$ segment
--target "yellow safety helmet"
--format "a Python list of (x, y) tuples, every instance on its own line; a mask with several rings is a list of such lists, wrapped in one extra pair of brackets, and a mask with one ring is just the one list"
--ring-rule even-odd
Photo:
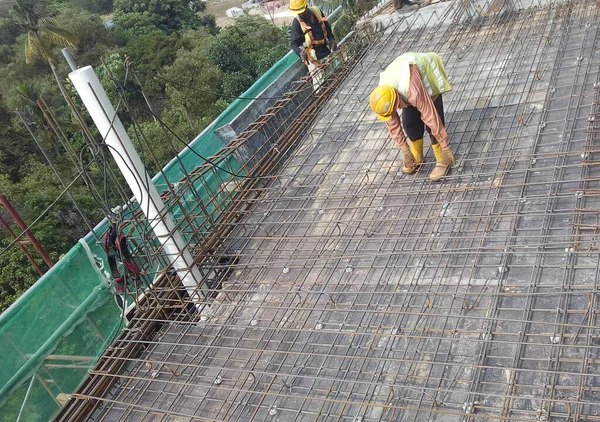
[(394, 111), (394, 107), (397, 97), (397, 93), (395, 89), (389, 85), (381, 85), (372, 90), (369, 100), (369, 104), (371, 108), (376, 114), (379, 119), (386, 121), (390, 120)]
[(299, 14), (305, 11), (307, 7), (308, 3), (308, 0), (291, 0), (290, 3), (290, 8), (291, 12), (295, 14)]

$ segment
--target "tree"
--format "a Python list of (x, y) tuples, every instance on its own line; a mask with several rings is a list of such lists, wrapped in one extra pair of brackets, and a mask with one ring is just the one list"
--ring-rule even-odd
[(39, 81), (30, 79), (19, 82), (15, 87), (17, 94), (17, 103), (16, 105), (20, 115), (26, 120), (31, 130), (33, 130), (38, 140), (45, 149), (54, 151), (54, 156), (60, 156), (58, 146), (54, 141), (55, 139), (41, 109), (36, 102), (43, 98), (47, 91), (47, 87)]
[(76, 6), (76, 7), (85, 11), (99, 15), (106, 14), (110, 14), (113, 9), (113, 0), (53, 0), (53, 4), (70, 5)]
[(149, 15), (139, 12), (130, 12), (128, 13), (116, 12), (114, 16), (115, 22), (115, 28), (116, 36), (120, 45), (125, 45), (131, 38), (151, 34), (157, 32), (162, 32)]
[(201, 28), (204, 27), (208, 29), (212, 35), (215, 35), (219, 33), (220, 29), (216, 24), (216, 20), (215, 16), (211, 14), (207, 14), (199, 17), (198, 20), (199, 25)]
[(0, 2), (0, 17), (8, 17), (10, 13), (11, 9), (11, 6), (9, 2)]
[(107, 14), (113, 11), (113, 0), (70, 0), (83, 9), (92, 13), (99, 14)]
[(71, 32), (62, 28), (57, 25), (55, 19), (48, 14), (47, 5), (47, 0), (15, 0), (13, 11), (17, 19), (16, 25), (28, 32), (25, 47), (25, 57), (27, 63), (31, 63), (40, 58), (47, 60), (53, 70), (55, 70), (55, 64), (56, 60), (51, 52), (54, 47), (75, 47), (78, 42), (78, 37)]
[[(63, 189), (57, 178), (51, 176), (53, 173), (49, 166), (41, 163), (35, 159), (29, 159), (26, 165), (27, 169), (26, 176), (17, 183), (13, 183), (4, 175), (0, 175), (0, 191), (8, 197), (27, 224), (37, 220), (32, 229), (36, 237), (49, 253), (52, 260), (56, 260), (84, 234), (88, 227), (74, 208), (69, 198), (65, 196), (59, 197)], [(13, 246), (0, 255), (0, 309), (7, 306), (35, 282), (40, 277), (17, 246)], [(92, 221), (97, 221), (100, 217), (97, 206), (90, 197), (87, 187), (80, 185), (71, 187), (70, 193), (82, 208), (88, 211)], [(12, 239), (0, 231), (0, 248), (4, 249), (11, 243)], [(58, 200), (47, 213), (48, 205), (58, 198)], [(44, 266), (43, 262), (39, 261), (40, 266)], [(21, 233), (16, 228), (15, 233)]]
[[(58, 26), (54, 18), (50, 16), (47, 7), (47, 0), (15, 0), (15, 4), (13, 8), (14, 13), (17, 19), (17, 25), (26, 31), (26, 39), (24, 48), (26, 64), (32, 63), (40, 58), (46, 60), (49, 65), (63, 97), (67, 99), (69, 96), (58, 73), (56, 65), (56, 60), (52, 53), (53, 47), (73, 47), (77, 45), (78, 41), (77, 35)], [(78, 120), (81, 124), (85, 124), (79, 115)]]
[(199, 46), (190, 51), (181, 49), (178, 53), (177, 58), (171, 66), (166, 67), (161, 75), (167, 82), (166, 92), (167, 96), (167, 107), (174, 109), (185, 110), (188, 119), (184, 119), (181, 123), (189, 122), (193, 119), (203, 118), (212, 120), (219, 114), (215, 104), (219, 97), (217, 93), (218, 88), (224, 76), (220, 68), (210, 60), (204, 46)]
[(55, 17), (56, 24), (60, 27), (64, 28), (68, 27), (70, 32), (74, 34), (78, 40), (77, 48), (74, 52), (77, 60), (80, 65), (96, 65), (100, 64), (102, 59), (115, 45), (113, 33), (105, 28), (102, 20), (98, 15), (90, 13), (70, 4), (65, 4), (60, 7), (60, 13)]
[(152, 96), (161, 97), (164, 95), (164, 83), (159, 79), (154, 77), (167, 66), (172, 65), (177, 56), (177, 52), (180, 41), (176, 33), (168, 34), (160, 31), (156, 31), (148, 34), (132, 36), (121, 50), (122, 55), (128, 57), (135, 70), (146, 93)]
[(189, 6), (191, 10), (195, 13), (200, 13), (205, 11), (206, 7), (206, 2), (202, 0), (190, 0), (189, 2)]
[(12, 119), (14, 118), (14, 114), (10, 112), (0, 103), (0, 128), (3, 128), (0, 132), (0, 173), (8, 176), (11, 181), (17, 181), (22, 177), (21, 170), (29, 155), (36, 152), (32, 147), (33, 145), (24, 133), (18, 130), (12, 123)]
[(181, 31), (184, 29), (196, 29), (199, 25), (197, 17), (186, 1), (180, 0), (115, 0), (114, 5), (114, 18), (116, 23), (120, 25), (128, 19), (128, 14), (137, 14), (138, 18), (141, 15), (158, 28), (165, 32)]
[(12, 20), (8, 18), (0, 18), (0, 45), (7, 45), (9, 46), (15, 43), (16, 40), (19, 35), (19, 30)]
[(236, 19), (235, 25), (226, 28), (217, 35), (215, 45), (210, 52), (211, 58), (226, 72), (234, 72), (243, 71), (255, 78), (263, 73), (279, 59), (289, 51), (289, 41), (287, 33), (283, 30), (272, 25), (267, 19), (257, 15), (248, 15)]
[(249, 74), (245, 72), (235, 72), (231, 73), (228, 73), (225, 78), (221, 85), (222, 92), (226, 100), (231, 101), (233, 98), (238, 96), (248, 89), (254, 82), (256, 79)]
[(230, 73), (244, 71), (254, 77), (256, 76), (252, 63), (242, 49), (242, 41), (237, 33), (226, 30), (218, 35), (215, 41), (209, 50), (209, 55), (213, 62), (225, 73)]

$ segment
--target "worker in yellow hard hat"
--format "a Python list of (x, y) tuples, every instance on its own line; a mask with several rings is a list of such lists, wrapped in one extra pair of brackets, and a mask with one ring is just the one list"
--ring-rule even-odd
[(430, 135), (431, 144), (436, 160), (436, 166), (430, 174), (430, 179), (436, 181), (446, 176), (455, 159), (449, 143), (445, 125), (442, 94), (451, 90), (442, 61), (437, 53), (406, 53), (394, 59), (380, 75), (379, 86), (372, 90), (369, 101), (371, 108), (381, 120), (385, 121), (390, 134), (403, 153), (403, 173), (414, 173), (424, 161), (423, 138), (425, 128)]
[(291, 26), (291, 36), (290, 47), (307, 65), (311, 71), (311, 65), (318, 66), (319, 62), (327, 57), (331, 52), (337, 50), (337, 44), (330, 25), (326, 17), (318, 7), (309, 7), (307, 0), (290, 0), (290, 9), (296, 16)]

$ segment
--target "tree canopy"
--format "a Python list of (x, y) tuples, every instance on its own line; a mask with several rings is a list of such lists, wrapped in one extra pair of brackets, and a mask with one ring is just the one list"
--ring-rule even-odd
[(194, 9), (199, 9), (200, 6), (190, 7), (189, 2), (178, 0), (114, 0), (114, 17), (117, 24), (137, 22), (141, 22), (143, 25), (152, 24), (162, 31), (166, 32), (181, 31), (185, 29), (195, 29), (199, 27), (199, 20)]

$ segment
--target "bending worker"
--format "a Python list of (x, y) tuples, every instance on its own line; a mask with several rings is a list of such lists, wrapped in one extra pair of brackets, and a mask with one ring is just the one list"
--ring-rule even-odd
[(326, 58), (331, 52), (337, 50), (337, 44), (330, 25), (326, 17), (318, 7), (308, 7), (308, 0), (290, 0), (290, 10), (297, 15), (292, 23), (291, 30), (291, 38), (290, 47), (303, 61), (308, 67), (310, 71), (319, 66), (319, 62)]
[[(430, 179), (435, 181), (444, 177), (455, 162), (454, 156), (449, 144), (445, 124), (442, 98), (442, 94), (451, 90), (442, 61), (437, 53), (405, 53), (395, 59), (380, 75), (379, 86), (370, 93), (370, 106), (378, 118), (385, 121), (390, 135), (403, 153), (403, 173), (414, 173), (423, 162), (423, 136), (426, 127), (431, 139), (431, 144), (436, 160), (436, 166), (430, 174)], [(401, 108), (401, 117), (398, 113)]]

